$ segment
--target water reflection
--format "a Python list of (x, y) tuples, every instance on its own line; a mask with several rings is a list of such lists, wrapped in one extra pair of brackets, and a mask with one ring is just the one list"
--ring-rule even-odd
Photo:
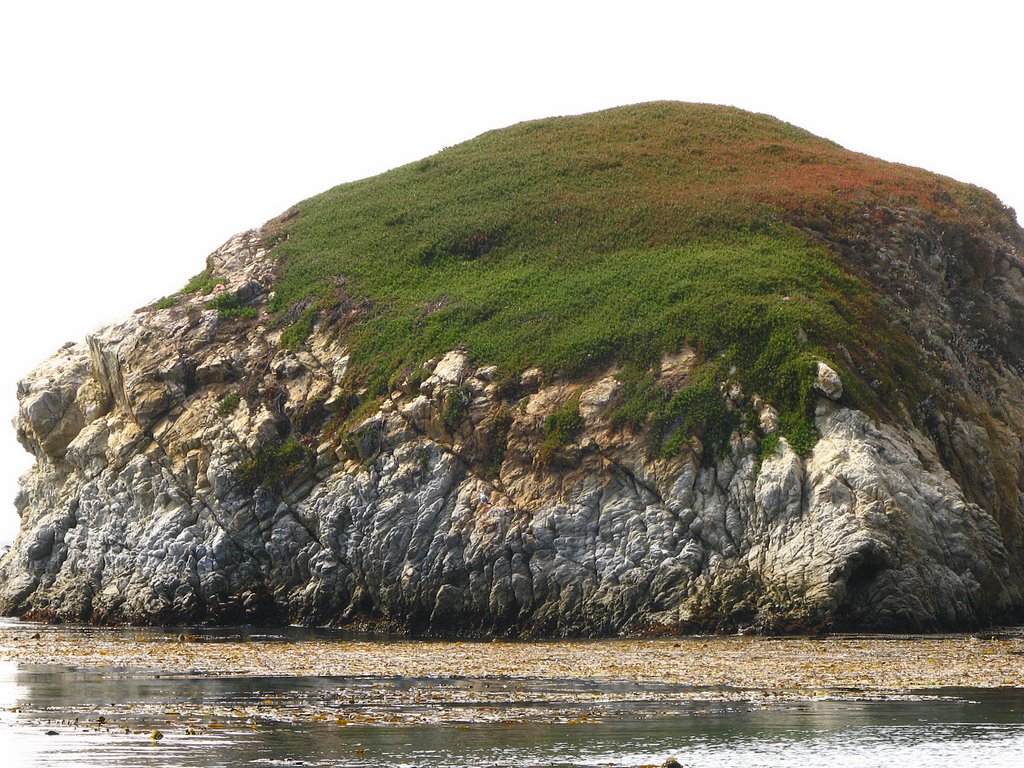
[[(31, 766), (237, 766), (241, 765), (388, 766), (597, 766), (658, 764), (673, 756), (688, 766), (753, 766), (818, 765), (835, 760), (847, 768), (882, 764), (1019, 766), (1024, 750), (1024, 692), (1020, 689), (969, 689), (892, 701), (819, 700), (803, 702), (714, 701), (716, 693), (673, 686), (587, 680), (358, 678), (307, 677), (293, 678), (170, 676), (127, 670), (85, 671), (59, 667), (20, 667), (0, 664), (0, 702), (4, 702), (0, 736), (9, 764)], [(165, 736), (157, 742), (150, 737), (155, 729)]]

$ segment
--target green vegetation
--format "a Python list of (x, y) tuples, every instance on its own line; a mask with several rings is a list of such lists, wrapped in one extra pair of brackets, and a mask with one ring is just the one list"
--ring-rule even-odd
[(308, 338), (311, 334), (317, 317), (318, 311), (315, 307), (307, 307), (296, 322), (286, 328), (282, 334), (280, 342), (280, 346), (285, 349), (292, 350), (298, 349)]
[(206, 269), (191, 278), (181, 291), (181, 293), (188, 294), (199, 293), (203, 295), (209, 295), (217, 285), (224, 284), (224, 279), (219, 277), (214, 277), (209, 266)]
[(258, 311), (253, 307), (245, 306), (244, 302), (237, 294), (222, 293), (203, 305), (207, 308), (217, 309), (219, 317), (225, 320), (231, 320), (244, 317), (251, 318), (256, 316)]
[(416, 367), (408, 377), (408, 385), (413, 392), (418, 392), (422, 384), (428, 379), (432, 372), (424, 365), (421, 365)]
[(170, 295), (172, 296), (163, 297), (154, 304), (154, 309), (161, 310), (168, 309), (178, 304), (179, 300), (178, 295)]
[(501, 468), (508, 445), (509, 434), (514, 418), (507, 408), (501, 407), (490, 422), (483, 427), (483, 461), (491, 477), (499, 477)]
[(311, 461), (311, 452), (300, 444), (294, 437), (285, 442), (266, 444), (260, 447), (254, 456), (243, 461), (239, 466), (239, 476), (244, 486), (250, 489), (275, 487), (292, 479)]
[(218, 406), (218, 412), (220, 416), (227, 417), (236, 411), (241, 402), (241, 397), (237, 392), (233, 392), (224, 395), (221, 399)]
[(760, 443), (760, 458), (763, 460), (774, 456), (778, 449), (780, 442), (780, 437), (778, 433), (773, 433), (764, 437)]
[(546, 417), (544, 427), (544, 438), (539, 448), (538, 457), (541, 463), (547, 463), (560, 447), (567, 444), (572, 440), (583, 430), (585, 423), (579, 410), (580, 392), (576, 392), (567, 403), (550, 414)]
[(702, 371), (685, 387), (669, 399), (662, 401), (654, 414), (656, 429), (655, 434), (662, 437), (662, 454), (666, 457), (678, 454), (693, 433), (700, 435), (704, 443), (714, 450), (726, 443), (737, 422), (735, 413), (727, 408), (718, 388), (718, 378), (712, 369)]
[(806, 417), (790, 415), (788, 418), (784, 418), (781, 426), (783, 434), (787, 439), (792, 449), (799, 455), (805, 457), (809, 455), (818, 439), (817, 431), (812, 421)]
[[(859, 212), (874, 206), (914, 205), (945, 222), (1005, 214), (989, 193), (922, 171), (861, 156), (768, 116), (703, 105), (655, 103), (566, 118), (543, 119), (492, 132), (413, 164), (329, 191), (302, 203), (267, 229), (282, 267), (270, 310), (294, 319), (281, 343), (297, 347), (307, 338), (318, 315), (347, 341), (352, 353), (349, 375), (368, 400), (384, 395), (397, 375), (462, 344), (479, 363), (495, 363), (505, 375), (537, 365), (549, 376), (579, 377), (613, 363), (624, 366), (627, 396), (615, 417), (620, 425), (654, 423), (661, 452), (674, 453), (696, 432), (707, 445), (721, 444), (740, 415), (731, 413), (717, 391), (720, 381), (735, 381), (748, 393), (758, 392), (779, 408), (789, 442), (807, 448), (810, 422), (809, 369), (824, 358), (844, 377), (848, 401), (875, 412), (916, 396), (916, 346), (879, 306), (878, 295), (826, 243), (858, 237)], [(703, 367), (682, 392), (659, 391), (652, 372), (661, 354), (687, 343), (697, 351)], [(839, 344), (853, 354), (853, 367), (835, 364)], [(358, 305), (358, 317), (331, 310)]]
[(628, 426), (639, 427), (645, 424), (652, 411), (657, 411), (671, 395), (666, 390), (658, 386), (654, 372), (629, 363), (616, 377), (623, 385), (623, 398), (610, 416), (611, 427), (618, 429)]
[(446, 396), (443, 414), (443, 420), (447, 429), (452, 432), (456, 431), (467, 413), (472, 400), (472, 393), (468, 386), (464, 384), (449, 391)]

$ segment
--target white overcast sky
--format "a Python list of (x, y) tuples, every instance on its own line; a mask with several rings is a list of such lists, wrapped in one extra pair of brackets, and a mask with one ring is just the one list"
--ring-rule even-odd
[(775, 115), (860, 152), (923, 167), (987, 187), (1019, 211), (1024, 210), (1024, 155), (1021, 125), (1024, 9), (1013, 0), (958, 2), (711, 2), (386, 2), (371, 3), (257, 2), (54, 2), (33, 0), (0, 4), (0, 182), (3, 352), (0, 364), (0, 541), (12, 539), (18, 522), (13, 506), (17, 477), (30, 463), (7, 424), (16, 411), (15, 382), (59, 346), (180, 287), (222, 241), (335, 184), (381, 172), (494, 128), (529, 119), (658, 99), (723, 103)]

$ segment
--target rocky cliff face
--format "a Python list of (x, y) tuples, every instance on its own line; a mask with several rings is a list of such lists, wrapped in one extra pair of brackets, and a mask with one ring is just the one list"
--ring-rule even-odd
[[(183, 296), (174, 307), (149, 308), (62, 349), (19, 384), (18, 438), (37, 458), (16, 502), (23, 521), (17, 542), (0, 564), (0, 608), (5, 613), (48, 619), (101, 622), (230, 622), (365, 623), (417, 631), (573, 634), (721, 629), (802, 630), (819, 628), (932, 629), (1009, 621), (1024, 607), (1021, 489), (1022, 379), (1013, 365), (1024, 286), (1016, 243), (994, 242), (987, 274), (967, 274), (963, 255), (919, 223), (900, 221), (888, 225), (877, 282), (898, 275), (912, 289), (919, 337), (959, 372), (961, 408), (879, 421), (844, 405), (840, 377), (820, 365), (814, 413), (820, 439), (805, 458), (778, 437), (773, 406), (725, 380), (720, 388), (730, 407), (758, 414), (733, 432), (728, 450), (712, 452), (696, 441), (670, 458), (650, 454), (643, 428), (611, 422), (623, 386), (615, 368), (570, 384), (531, 369), (509, 380), (457, 348), (394, 382), (394, 391), (349, 434), (331, 430), (332, 416), (360, 395), (346, 387), (347, 350), (325, 323), (296, 351), (284, 350), (265, 310), (276, 267), (258, 230), (233, 238), (210, 258), (221, 306), (245, 309), (231, 314), (207, 306), (210, 296)], [(662, 381), (685, 381), (696, 357), (686, 349), (661, 361)]]

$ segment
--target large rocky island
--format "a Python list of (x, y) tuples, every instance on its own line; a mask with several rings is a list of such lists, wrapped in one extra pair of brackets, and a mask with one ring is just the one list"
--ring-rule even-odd
[(18, 440), (37, 458), (17, 496), (21, 533), (0, 565), (0, 612), (39, 619), (104, 623), (289, 623), (363, 626), (434, 634), (573, 635), (699, 631), (933, 630), (1007, 623), (1024, 615), (1024, 234), (1009, 209), (979, 187), (859, 155), (775, 119), (724, 107), (657, 103), (513, 125), (372, 179), (339, 186), (224, 244), (184, 289), (57, 351), (19, 384)]

